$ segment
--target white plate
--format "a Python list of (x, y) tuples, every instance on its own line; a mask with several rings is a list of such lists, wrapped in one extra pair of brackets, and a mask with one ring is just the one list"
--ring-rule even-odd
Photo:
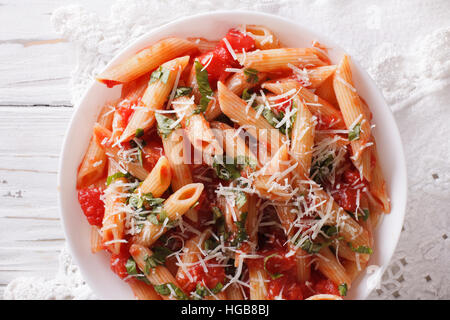
[[(89, 225), (77, 201), (76, 180), (77, 169), (87, 147), (92, 131), (93, 125), (102, 105), (120, 95), (120, 86), (110, 89), (99, 83), (94, 81), (86, 93), (73, 115), (66, 134), (60, 160), (58, 183), (60, 192), (59, 199), (63, 224), (69, 248), (85, 279), (96, 295), (104, 299), (132, 299), (133, 295), (128, 285), (117, 277), (110, 269), (108, 255), (103, 252), (92, 254), (90, 250), (90, 230)], [(384, 219), (375, 233), (375, 252), (371, 258), (370, 265), (376, 265), (381, 268), (374, 274), (369, 275), (365, 273), (354, 282), (347, 298), (352, 299), (365, 299), (378, 283), (383, 271), (387, 267), (399, 239), (405, 212), (407, 183), (406, 178), (406, 168), (400, 136), (393, 115), (373, 81), (353, 58), (353, 75), (357, 90), (368, 104), (373, 114), (373, 123), (377, 125), (373, 132), (377, 142), (380, 159), (392, 204), (392, 211)], [(257, 24), (264, 25), (274, 31), (284, 45), (291, 47), (307, 47), (315, 40), (331, 48), (330, 58), (335, 63), (343, 56), (343, 50), (324, 36), (315, 33), (293, 22), (276, 16), (253, 12), (237, 11), (229, 11), (202, 14), (181, 19), (153, 30), (120, 52), (109, 64), (116, 64), (139, 50), (167, 36), (190, 37), (199, 36), (213, 40), (222, 38), (230, 28), (242, 24)]]

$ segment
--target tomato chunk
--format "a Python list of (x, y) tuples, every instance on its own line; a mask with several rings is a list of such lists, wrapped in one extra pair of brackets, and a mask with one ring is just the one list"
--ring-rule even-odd
[(128, 275), (127, 269), (126, 268), (126, 264), (131, 255), (130, 256), (129, 249), (129, 244), (128, 246), (126, 242), (121, 245), (120, 253), (118, 254), (111, 254), (110, 261), (110, 266), (111, 270), (115, 273), (122, 279), (126, 278)]
[(103, 190), (96, 188), (86, 188), (78, 190), (78, 200), (83, 211), (90, 225), (92, 225), (101, 227), (104, 214), (105, 210), (104, 203), (101, 199), (101, 195), (103, 194)]
[(217, 80), (224, 81), (230, 74), (224, 69), (234, 67), (240, 67), (239, 62), (235, 60), (230, 52), (224, 39), (227, 40), (234, 52), (241, 53), (245, 50), (247, 52), (255, 49), (255, 43), (254, 39), (236, 29), (230, 29), (226, 36), (221, 40), (215, 49), (200, 56), (199, 60), (202, 65), (205, 66), (208, 73), (208, 80), (212, 86)]
[(314, 286), (314, 289), (316, 294), (328, 294), (340, 296), (339, 290), (338, 287), (335, 283), (328, 279), (321, 279), (323, 280), (319, 280)]

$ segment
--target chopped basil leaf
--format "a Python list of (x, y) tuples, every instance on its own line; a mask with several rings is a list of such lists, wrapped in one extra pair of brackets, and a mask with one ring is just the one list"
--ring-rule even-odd
[(222, 235), (225, 241), (228, 239), (229, 235), (227, 231), (226, 232), (225, 220), (224, 216), (220, 209), (217, 207), (212, 207), (212, 208), (214, 223), (216, 225), (217, 229), (217, 234), (220, 238)]
[(136, 264), (133, 258), (129, 258), (127, 261), (125, 266), (128, 274), (130, 275), (134, 275), (138, 274), (138, 273), (137, 269)]
[(133, 276), (137, 279), (142, 281), (148, 284), (150, 284), (150, 283), (143, 273), (139, 272), (136, 263), (132, 257), (130, 257), (127, 261), (125, 266), (128, 274)]
[(367, 221), (368, 217), (369, 219), (370, 213), (369, 209), (362, 209), (364, 213), (364, 215), (362, 215), (363, 221)]
[(323, 226), (321, 229), (326, 235), (330, 237), (334, 236), (338, 234), (338, 228), (335, 226)]
[(216, 240), (212, 238), (208, 238), (210, 239), (205, 240), (204, 245), (204, 249), (208, 251), (213, 250), (219, 245), (219, 242)]
[(176, 92), (174, 98), (177, 98), (182, 96), (186, 96), (191, 94), (193, 89), (190, 87), (182, 87), (184, 86), (176, 88)]
[(247, 212), (243, 212), (242, 214), (241, 212), (240, 220), (235, 222), (236, 225), (238, 229), (233, 240), (231, 244), (233, 246), (238, 246), (243, 242), (248, 239), (248, 235), (246, 231), (245, 225), (248, 213)]
[(136, 129), (135, 136), (137, 138), (141, 138), (139, 137), (143, 136), (144, 132), (144, 129), (141, 128), (137, 128), (139, 129)]
[(161, 66), (159, 68), (154, 71), (151, 75), (149, 84), (156, 82), (155, 81), (161, 80), (160, 81), (166, 84), (170, 74), (170, 70), (167, 69)]
[(355, 249), (349, 241), (348, 244), (352, 251), (357, 253), (366, 254), (372, 254), (373, 252), (373, 251), (370, 247), (364, 246), (359, 246), (356, 248)]
[(116, 173), (107, 177), (107, 179), (106, 184), (109, 185), (114, 181), (117, 179), (126, 177), (127, 178), (128, 178), (128, 174), (125, 174), (121, 172), (116, 172)]
[(315, 243), (310, 240), (311, 239), (306, 239), (302, 244), (300, 247), (308, 253), (310, 254), (314, 254), (320, 252), (320, 251), (324, 246), (324, 244), (322, 243)]
[(248, 88), (245, 88), (242, 93), (242, 97), (241, 95), (242, 100), (246, 101), (250, 100), (252, 95), (249, 93), (248, 92)]
[(200, 101), (199, 104), (198, 113), (206, 111), (208, 105), (211, 99), (207, 97), (211, 97), (213, 96), (213, 92), (210, 86), (208, 79), (208, 73), (206, 69), (202, 71), (203, 67), (203, 66), (199, 61), (195, 61), (196, 80), (197, 82), (198, 88), (201, 95)]
[(322, 160), (313, 159), (312, 163), (311, 172), (310, 174), (314, 181), (320, 184), (320, 183), (324, 182), (325, 178), (326, 177), (332, 172), (333, 168), (333, 164), (334, 158), (332, 154), (327, 155), (324, 159), (322, 155), (317, 156)]
[(349, 130), (348, 136), (348, 140), (351, 141), (358, 140), (360, 137), (360, 131), (361, 123), (357, 123), (351, 130)]
[(173, 292), (178, 300), (188, 300), (188, 296), (179, 288), (172, 283), (165, 283), (167, 284), (155, 285), (153, 286), (154, 288), (157, 293), (164, 296), (168, 296)]
[(171, 134), (173, 130), (180, 127), (180, 124), (177, 124), (175, 127), (174, 124), (176, 121), (170, 118), (159, 113), (155, 113), (155, 117), (157, 122), (157, 129), (158, 133), (161, 137), (166, 138)]
[(254, 69), (249, 68), (245, 68), (247, 69), (244, 69), (244, 74), (247, 76), (246, 81), (249, 83), (257, 83), (259, 80), (258, 75), (258, 71)]
[(348, 287), (346, 283), (342, 283), (344, 284), (340, 284), (338, 287), (338, 291), (339, 290), (341, 296), (346, 296), (347, 294)]
[(223, 180), (234, 180), (240, 177), (240, 171), (235, 162), (231, 157), (225, 156), (221, 157), (219, 156), (215, 156), (213, 162), (213, 167), (215, 170), (218, 177)]
[(207, 296), (211, 296), (210, 295), (219, 293), (223, 288), (223, 284), (219, 282), (218, 282), (216, 286), (212, 289), (210, 289), (206, 287), (199, 283), (197, 284), (195, 292), (195, 296), (194, 294), (193, 296), (195, 300), (202, 299)]
[(277, 279), (283, 276), (283, 274), (279, 273), (273, 274), (267, 269), (266, 265), (268, 260), (274, 257), (279, 256), (279, 255), (275, 253), (265, 257), (264, 260), (264, 270), (270, 275), (273, 280)]
[[(277, 114), (271, 109), (261, 105), (255, 107), (255, 108), (258, 112), (259, 108), (264, 108), (263, 112), (262, 110), (262, 115), (272, 127), (276, 128), (276, 127), (280, 121), (284, 118), (285, 114), (282, 110)], [(292, 125), (291, 125), (287, 128), (286, 123), (277, 129), (281, 132), (286, 135), (290, 135), (290, 134), (292, 130)], [(296, 113), (295, 113), (291, 116), (290, 123), (292, 124), (294, 123), (296, 115)]]
[(236, 191), (235, 194), (235, 203), (238, 209), (240, 209), (244, 206), (247, 201), (247, 197), (245, 193), (241, 191)]
[(145, 274), (149, 274), (151, 269), (164, 264), (167, 256), (171, 254), (172, 252), (171, 250), (165, 247), (154, 247), (152, 248), (153, 252), (154, 253), (150, 256), (145, 257)]
[(138, 156), (137, 154), (139, 164), (143, 167), (143, 161), (142, 150), (140, 147), (138, 150)]

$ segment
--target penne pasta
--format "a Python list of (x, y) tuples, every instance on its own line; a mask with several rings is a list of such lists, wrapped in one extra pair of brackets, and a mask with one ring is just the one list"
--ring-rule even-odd
[(184, 293), (174, 277), (165, 266), (159, 265), (153, 268), (148, 268), (146, 260), (153, 255), (153, 252), (149, 249), (143, 246), (137, 244), (133, 244), (130, 248), (130, 253), (140, 270), (142, 270), (150, 283), (151, 283), (155, 289), (156, 287), (161, 288), (160, 291), (168, 294), (159, 293), (162, 299), (167, 300), (183, 300), (187, 299), (186, 293)]
[(362, 108), (361, 100), (354, 87), (350, 65), (350, 57), (344, 56), (340, 63), (338, 68), (334, 76), (333, 84), (336, 95), (346, 126), (349, 131), (349, 139), (351, 143), (353, 154), (352, 159), (366, 180), (371, 181), (371, 175), (372, 171), (371, 162), (371, 150), (372, 140), (370, 121)]
[(256, 48), (262, 50), (280, 48), (281, 46), (280, 42), (276, 35), (272, 31), (266, 27), (261, 25), (246, 25), (243, 28), (245, 33), (250, 36), (255, 40), (255, 44)]
[(197, 50), (197, 46), (193, 43), (184, 39), (174, 38), (168, 38), (163, 40), (162, 40), (151, 46), (140, 51), (123, 62), (112, 66), (97, 76), (97, 80), (105, 84), (109, 87), (120, 84), (130, 82), (151, 71), (166, 62), (187, 53), (192, 53)]
[(203, 184), (199, 183), (192, 183), (181, 188), (171, 195), (164, 203), (162, 209), (165, 212), (166, 218), (160, 225), (151, 223), (144, 226), (140, 234), (134, 237), (134, 242), (147, 246), (151, 246), (159, 237), (167, 231), (167, 224), (172, 222), (178, 219), (192, 207), (194, 206), (203, 190)]
[(91, 227), (90, 241), (92, 253), (104, 250), (110, 257), (111, 270), (129, 284), (138, 300), (298, 300), (340, 300), (369, 263), (376, 250), (375, 228), (390, 209), (388, 192), (371, 127), (372, 110), (356, 90), (348, 55), (338, 63), (328, 56), (328, 48), (315, 41), (310, 48), (284, 48), (275, 33), (265, 26), (244, 24), (230, 30), (217, 42), (194, 36), (186, 40), (173, 37), (164, 39), (109, 68), (97, 77), (109, 87), (121, 84), (121, 98), (102, 107), (88, 147), (78, 169), (77, 180), (78, 202)]
[(140, 280), (134, 279), (129, 279), (128, 282), (137, 300), (161, 300), (161, 298), (156, 292), (152, 285), (147, 284), (144, 282)]
[(237, 57), (240, 63), (244, 65), (245, 68), (250, 68), (258, 70), (260, 72), (264, 72), (285, 71), (289, 70), (289, 64), (299, 67), (316, 67), (326, 65), (323, 61), (319, 59), (312, 48), (283, 48), (279, 49), (273, 49), (257, 51), (246, 54), (245, 59), (243, 54), (238, 54)]
[(297, 113), (292, 132), (292, 140), (290, 150), (291, 157), (297, 161), (298, 165), (296, 168), (296, 174), (302, 179), (309, 177), (314, 142), (315, 130), (315, 124), (317, 123), (308, 109), (298, 98), (294, 100), (297, 106)]
[[(107, 168), (107, 157), (103, 149), (95, 139), (91, 138), (88, 148), (78, 170), (77, 179), (77, 188), (83, 188), (93, 184), (102, 178)], [(99, 117), (98, 115), (97, 121), (100, 125), (106, 128), (111, 128), (113, 117), (114, 103), (107, 103), (101, 110)]]
[(175, 82), (189, 62), (189, 56), (185, 56), (183, 57), (177, 58), (161, 65), (160, 68), (153, 72), (148, 86), (141, 100), (141, 108), (136, 110), (131, 117), (120, 139), (122, 141), (127, 141), (136, 135), (136, 130), (147, 130), (153, 126), (155, 122), (155, 112), (163, 108), (164, 104), (172, 90)]

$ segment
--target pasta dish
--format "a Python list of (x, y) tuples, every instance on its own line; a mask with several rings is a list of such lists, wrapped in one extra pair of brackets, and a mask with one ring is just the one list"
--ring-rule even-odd
[(369, 107), (356, 90), (348, 54), (333, 64), (328, 55), (329, 48), (316, 41), (306, 48), (286, 48), (270, 29), (258, 25), (242, 25), (232, 29), (218, 42), (200, 38), (166, 38), (143, 49), (121, 62), (113, 65), (97, 76), (97, 80), (109, 87), (121, 86), (121, 98), (102, 105), (85, 154), (79, 166), (76, 184), (80, 206), (91, 227), (91, 252), (107, 251), (112, 271), (129, 284), (137, 298), (145, 300), (166, 299), (339, 300), (346, 295), (356, 277), (368, 266), (370, 256), (375, 251), (373, 233), (383, 214), (390, 212), (390, 203), (378, 157)]

